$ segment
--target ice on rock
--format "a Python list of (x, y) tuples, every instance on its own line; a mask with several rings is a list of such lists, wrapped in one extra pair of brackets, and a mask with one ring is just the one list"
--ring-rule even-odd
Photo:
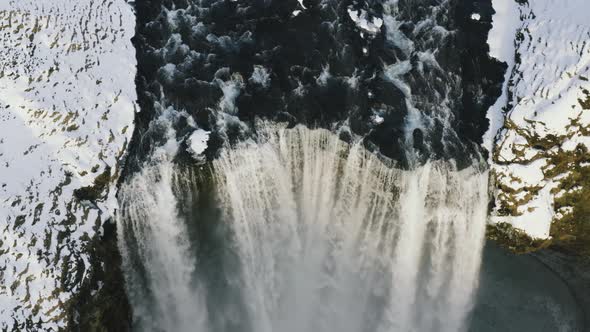
[(192, 133), (188, 140), (189, 148), (189, 152), (194, 156), (192, 157), (198, 158), (205, 151), (207, 147), (207, 143), (209, 139), (210, 132), (200, 129), (198, 129)]
[(380, 30), (383, 24), (383, 20), (377, 17), (369, 18), (369, 14), (363, 9), (358, 10), (354, 10), (349, 8), (348, 11), (349, 16), (355, 23), (357, 27), (366, 32), (372, 34), (377, 34)]

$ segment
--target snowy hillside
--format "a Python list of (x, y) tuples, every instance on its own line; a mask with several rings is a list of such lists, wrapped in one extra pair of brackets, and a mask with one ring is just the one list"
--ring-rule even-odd
[(587, 0), (533, 0), (529, 1), (495, 0), (493, 4), (497, 13), (494, 17), (494, 27), (489, 36), (491, 55), (509, 64), (503, 95), (491, 109), (488, 116), (491, 120), (491, 128), (486, 136), (488, 149), (493, 145), (492, 168), (495, 174), (495, 205), (492, 218), (493, 222), (507, 222), (537, 238), (547, 238), (551, 236), (576, 236), (579, 231), (576, 227), (586, 203), (583, 199), (590, 189), (587, 185), (590, 174), (590, 81), (590, 22), (587, 17), (590, 6)]
[(134, 83), (135, 73), (135, 51), (130, 41), (134, 33), (135, 21), (131, 6), (123, 0), (96, 1), (42, 0), (0, 1), (0, 39), (3, 45), (0, 60), (0, 329), (12, 329), (14, 324), (42, 322), (35, 327), (45, 330), (65, 326), (65, 310), (72, 293), (76, 291), (88, 271), (89, 263), (84, 248), (117, 204), (111, 187), (119, 175), (118, 165), (132, 132), (136, 95)]

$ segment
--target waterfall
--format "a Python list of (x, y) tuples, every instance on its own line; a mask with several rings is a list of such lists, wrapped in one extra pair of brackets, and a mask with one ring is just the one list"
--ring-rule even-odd
[(214, 164), (226, 220), (233, 227), (240, 256), (244, 265), (244, 295), (248, 300), (256, 331), (426, 331), (431, 330), (456, 331), (460, 329), (470, 308), (472, 292), (477, 283), (486, 216), (487, 175), (474, 169), (456, 171), (450, 163), (432, 161), (414, 170), (404, 171), (389, 166), (367, 151), (359, 144), (350, 146), (340, 141), (337, 136), (326, 130), (310, 130), (298, 125), (295, 129), (270, 129), (265, 143), (246, 143), (234, 149), (227, 149)]
[[(123, 186), (120, 236), (132, 302), (136, 317), (151, 317), (151, 323), (142, 326), (140, 330), (191, 331), (251, 331), (255, 332), (336, 331), (459, 331), (464, 329), (477, 285), (487, 210), (487, 172), (474, 167), (458, 170), (450, 161), (431, 161), (410, 170), (403, 170), (369, 152), (360, 143), (346, 144), (330, 131), (299, 126), (289, 129), (279, 125), (259, 124), (257, 139), (226, 147), (210, 165), (212, 194), (221, 213), (218, 222), (230, 230), (221, 243), (236, 257), (230, 264), (221, 258), (211, 268), (231, 264), (233, 273), (221, 274), (230, 286), (221, 291), (202, 286), (215, 282), (198, 268), (199, 253), (186, 234), (187, 226), (204, 222), (201, 217), (181, 213), (179, 192), (204, 190), (166, 157), (155, 158)], [(212, 305), (211, 298), (238, 298), (245, 315), (237, 315), (224, 300)], [(234, 330), (213, 322), (236, 321)], [(132, 266), (138, 262), (146, 270), (142, 273)]]
[(193, 279), (194, 261), (189, 240), (186, 236), (186, 223), (178, 208), (178, 202), (174, 191), (176, 171), (172, 160), (178, 149), (171, 123), (180, 115), (168, 108), (152, 126), (163, 130), (165, 143), (161, 146), (156, 147), (150, 159), (144, 166), (141, 172), (135, 175), (123, 185), (120, 191), (121, 210), (118, 216), (119, 224), (118, 231), (120, 252), (122, 253), (128, 291), (138, 331), (205, 331), (206, 315), (201, 289)]

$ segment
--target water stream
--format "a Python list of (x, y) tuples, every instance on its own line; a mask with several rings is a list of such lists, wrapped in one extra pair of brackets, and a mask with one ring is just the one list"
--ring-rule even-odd
[[(121, 236), (124, 259), (129, 270), (132, 301), (143, 330), (188, 331), (226, 331), (230, 322), (241, 331), (427, 331), (457, 331), (464, 328), (465, 319), (473, 304), (473, 295), (477, 285), (487, 210), (487, 173), (473, 167), (458, 171), (449, 161), (429, 162), (412, 170), (402, 170), (370, 153), (359, 144), (348, 145), (327, 129), (310, 130), (303, 126), (287, 129), (278, 125), (260, 124), (258, 140), (245, 142), (226, 150), (210, 167), (213, 192), (199, 193), (198, 183), (161, 155), (129, 181), (122, 190)], [(227, 288), (207, 295), (210, 271), (198, 271), (199, 245), (191, 245), (187, 233), (191, 223), (223, 223), (228, 230), (221, 240), (233, 258), (227, 274), (217, 273), (217, 277), (226, 278)], [(220, 212), (218, 220), (202, 220), (197, 213), (188, 218), (181, 207), (190, 191), (197, 195), (212, 195)], [(224, 308), (224, 297), (240, 299)], [(224, 266), (224, 255), (218, 255), (215, 265)], [(148, 283), (140, 284), (134, 277), (147, 277)], [(219, 305), (208, 311), (212, 297)]]
[[(485, 290), (478, 289), (488, 206), (488, 175), (479, 141), (486, 129), (485, 111), (493, 102), (501, 84), (485, 76), (502, 68), (489, 62), (484, 30), (472, 31), (469, 18), (476, 2), (419, 0), (357, 1), (305, 1), (309, 8), (295, 1), (154, 0), (138, 3), (138, 90), (143, 111), (137, 114), (135, 142), (130, 147), (131, 169), (119, 192), (118, 235), (136, 331), (259, 332), (316, 332), (501, 331), (517, 325), (493, 323), (511, 316), (499, 302), (489, 312), (480, 302), (493, 303), (494, 276), (494, 269), (486, 269)], [(204, 154), (187, 153), (187, 138), (196, 131), (207, 132), (208, 146)], [(546, 322), (548, 310), (526, 316), (529, 321)], [(557, 300), (559, 311), (566, 312), (569, 304)]]

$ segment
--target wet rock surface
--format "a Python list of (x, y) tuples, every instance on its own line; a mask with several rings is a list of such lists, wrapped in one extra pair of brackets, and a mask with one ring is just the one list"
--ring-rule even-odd
[[(140, 137), (145, 136), (147, 125), (162, 108), (173, 107), (191, 114), (199, 127), (212, 132), (206, 153), (209, 159), (215, 158), (220, 146), (256, 136), (254, 124), (256, 118), (322, 127), (342, 132), (343, 137), (360, 137), (368, 148), (407, 167), (409, 163), (407, 156), (408, 149), (416, 149), (422, 161), (432, 158), (453, 158), (466, 165), (481, 152), (478, 144), (487, 128), (485, 112), (499, 94), (504, 66), (487, 56), (486, 39), (493, 11), (489, 1), (402, 1), (398, 2), (308, 1), (301, 4), (297, 1), (166, 1), (154, 0), (137, 3), (138, 27), (135, 41), (139, 66), (137, 85), (142, 112), (138, 114), (135, 142), (131, 147), (131, 155), (141, 156), (151, 145), (139, 143)], [(480, 21), (470, 17), (475, 12), (481, 13)], [(179, 137), (192, 129), (178, 130)], [(353, 21), (360, 16), (366, 21)]]

